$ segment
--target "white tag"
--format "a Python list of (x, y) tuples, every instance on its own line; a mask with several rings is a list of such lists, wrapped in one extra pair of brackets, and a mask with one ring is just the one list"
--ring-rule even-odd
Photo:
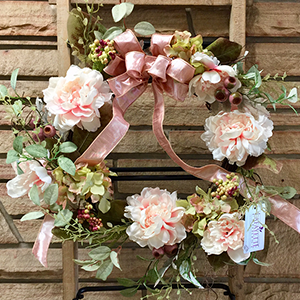
[(245, 216), (245, 223), (244, 244), (244, 248), (243, 246), (244, 253), (248, 253), (258, 251), (264, 249), (265, 229), (263, 226), (265, 224), (266, 214), (262, 209), (260, 205), (252, 206), (246, 211)]

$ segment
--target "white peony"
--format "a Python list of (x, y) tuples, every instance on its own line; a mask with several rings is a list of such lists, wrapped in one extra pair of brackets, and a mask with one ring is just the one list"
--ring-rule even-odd
[(244, 165), (248, 156), (249, 155), (257, 157), (261, 155), (267, 147), (267, 141), (272, 135), (273, 123), (265, 114), (259, 113), (257, 120), (249, 112), (243, 113), (237, 110), (229, 112), (221, 112), (214, 116), (207, 118), (205, 122), (205, 132), (200, 136), (212, 153), (215, 160), (221, 161), (226, 157), (231, 165), (235, 163), (239, 166)]
[(185, 210), (183, 207), (176, 207), (177, 194), (174, 191), (171, 195), (168, 191), (157, 188), (144, 188), (141, 193), (141, 195), (136, 194), (127, 198), (128, 206), (125, 207), (125, 212), (124, 216), (132, 220), (134, 223), (127, 228), (126, 232), (130, 239), (138, 244), (142, 247), (149, 246), (150, 249), (155, 248), (159, 248), (165, 245), (173, 245), (182, 241), (186, 236), (185, 228), (181, 222), (181, 218), (183, 217)]
[(75, 125), (82, 129), (86, 129), (87, 131), (94, 132), (100, 127), (100, 117), (99, 108), (111, 99), (112, 94), (107, 83), (103, 81), (103, 77), (100, 72), (86, 68), (81, 69), (78, 66), (72, 65), (67, 72), (66, 77), (50, 78), (48, 88), (43, 90), (46, 107), (53, 119), (53, 126), (61, 132), (65, 132), (73, 128)]
[(207, 228), (204, 232), (203, 238), (201, 241), (201, 245), (204, 251), (209, 255), (219, 255), (223, 252), (227, 251), (230, 258), (237, 263), (238, 263), (248, 258), (251, 255), (248, 253), (244, 254), (243, 250), (244, 230), (244, 221), (238, 219), (236, 214), (228, 214), (230, 213), (221, 215), (218, 221), (210, 221)]

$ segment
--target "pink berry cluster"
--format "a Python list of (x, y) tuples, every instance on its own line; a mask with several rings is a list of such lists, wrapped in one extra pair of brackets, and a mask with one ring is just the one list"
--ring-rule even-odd
[(85, 222), (83, 221), (87, 221), (89, 224), (89, 230), (95, 232), (93, 231), (97, 231), (103, 226), (102, 221), (100, 218), (95, 217), (95, 214), (91, 212), (93, 208), (94, 207), (90, 204), (86, 204), (84, 209), (78, 209), (77, 219), (78, 219), (81, 224)]
[(93, 44), (92, 44), (88, 46), (92, 49), (89, 55), (89, 58), (94, 62), (100, 61), (102, 65), (106, 65), (110, 62), (109, 61), (114, 59), (116, 55), (116, 52), (114, 48), (114, 41), (105, 40), (101, 39), (101, 40), (96, 39)]
[(229, 199), (227, 198), (237, 197), (239, 194), (239, 190), (238, 188), (239, 184), (239, 180), (238, 176), (233, 173), (226, 175), (226, 181), (215, 179), (213, 179), (213, 182), (217, 187), (216, 191), (212, 192), (211, 196), (224, 201)]
[(34, 141), (39, 142), (43, 141), (46, 138), (50, 138), (54, 137), (56, 133), (56, 129), (51, 125), (49, 124), (43, 127), (44, 128), (40, 127), (40, 121), (36, 122), (34, 122), (34, 118), (33, 120), (32, 118), (28, 125), (31, 129), (38, 130), (39, 128), (39, 132), (37, 134), (35, 133), (32, 134), (32, 137)]
[(164, 256), (165, 253), (168, 257), (172, 257), (176, 255), (178, 250), (178, 244), (173, 244), (175, 245), (164, 245), (164, 246), (157, 249), (155, 248), (153, 248), (152, 253), (153, 257), (157, 259), (159, 259)]
[(224, 102), (228, 100), (229, 98), (229, 102), (233, 105), (236, 106), (240, 104), (242, 101), (242, 97), (241, 93), (234, 91), (236, 92), (231, 93), (231, 89), (235, 88), (238, 83), (238, 81), (235, 77), (231, 76), (228, 76), (224, 81), (224, 86), (220, 88), (218, 88), (215, 92), (215, 99), (220, 102)]

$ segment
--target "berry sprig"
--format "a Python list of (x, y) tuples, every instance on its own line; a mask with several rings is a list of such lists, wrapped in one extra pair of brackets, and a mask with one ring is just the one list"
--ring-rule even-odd
[(217, 186), (216, 191), (212, 192), (210, 196), (223, 200), (223, 201), (228, 200), (229, 196), (230, 198), (237, 197), (239, 194), (239, 188), (238, 190), (239, 183), (238, 176), (233, 173), (226, 175), (227, 180), (225, 182), (221, 179), (213, 179), (213, 183)]
[(95, 62), (99, 62), (104, 66), (105, 66), (112, 60), (116, 57), (116, 51), (114, 47), (114, 41), (106, 40), (100, 39), (102, 40), (95, 39), (93, 44), (89, 45), (91, 51), (89, 55), (89, 57), (95, 64)]
[(98, 231), (102, 226), (103, 228), (103, 224), (101, 219), (96, 217), (94, 213), (92, 212), (93, 206), (90, 204), (86, 204), (84, 209), (78, 209), (78, 213), (77, 218), (82, 225), (86, 220), (89, 224), (89, 230), (95, 232), (93, 231)]

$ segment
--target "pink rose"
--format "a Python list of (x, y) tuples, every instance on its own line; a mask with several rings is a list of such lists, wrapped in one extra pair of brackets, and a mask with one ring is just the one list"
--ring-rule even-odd
[(53, 179), (48, 175), (47, 170), (36, 161), (31, 160), (29, 161), (23, 162), (19, 164), (20, 167), (24, 173), (15, 177), (11, 180), (7, 182), (6, 186), (8, 195), (13, 198), (17, 198), (23, 196), (29, 192), (33, 185), (36, 185), (38, 188), (39, 194), (42, 194), (51, 183)]
[(54, 118), (53, 123), (54, 127), (63, 132), (70, 130), (76, 125), (82, 129), (86, 129), (87, 131), (94, 132), (100, 127), (100, 117), (99, 108), (103, 106), (105, 102), (110, 100), (112, 93), (109, 92), (109, 87), (107, 83), (103, 81), (103, 77), (100, 72), (86, 68), (82, 69), (74, 65), (72, 65), (67, 72), (66, 77), (50, 78), (48, 88), (43, 91), (44, 95), (44, 100), (46, 104), (46, 108), (53, 117)]
[(218, 221), (210, 221), (207, 228), (204, 232), (203, 237), (201, 241), (201, 245), (204, 251), (209, 255), (213, 254), (215, 255), (219, 255), (226, 250), (231, 259), (237, 263), (246, 259), (251, 255), (248, 253), (244, 254), (243, 251), (244, 229), (244, 221), (237, 218), (236, 214), (223, 214)]
[(267, 147), (268, 138), (272, 136), (273, 123), (265, 114), (259, 113), (257, 120), (249, 113), (242, 113), (237, 110), (229, 112), (221, 112), (214, 116), (207, 118), (205, 124), (205, 133), (203, 133), (201, 137), (205, 142), (209, 149), (212, 153), (215, 160), (221, 161), (226, 157), (232, 165), (235, 163), (239, 166), (243, 166), (249, 154), (250, 155), (257, 157), (261, 155)]
[(124, 216), (132, 220), (134, 222), (127, 228), (126, 232), (130, 239), (144, 248), (147, 244), (151, 249), (156, 248), (157, 249), (165, 245), (173, 245), (182, 241), (186, 236), (185, 228), (181, 223), (181, 218), (183, 217), (185, 208), (176, 206), (177, 195), (174, 191), (171, 195), (168, 191), (157, 188), (144, 188), (141, 193), (141, 195), (136, 194), (127, 198), (128, 206), (125, 207), (125, 212)]

